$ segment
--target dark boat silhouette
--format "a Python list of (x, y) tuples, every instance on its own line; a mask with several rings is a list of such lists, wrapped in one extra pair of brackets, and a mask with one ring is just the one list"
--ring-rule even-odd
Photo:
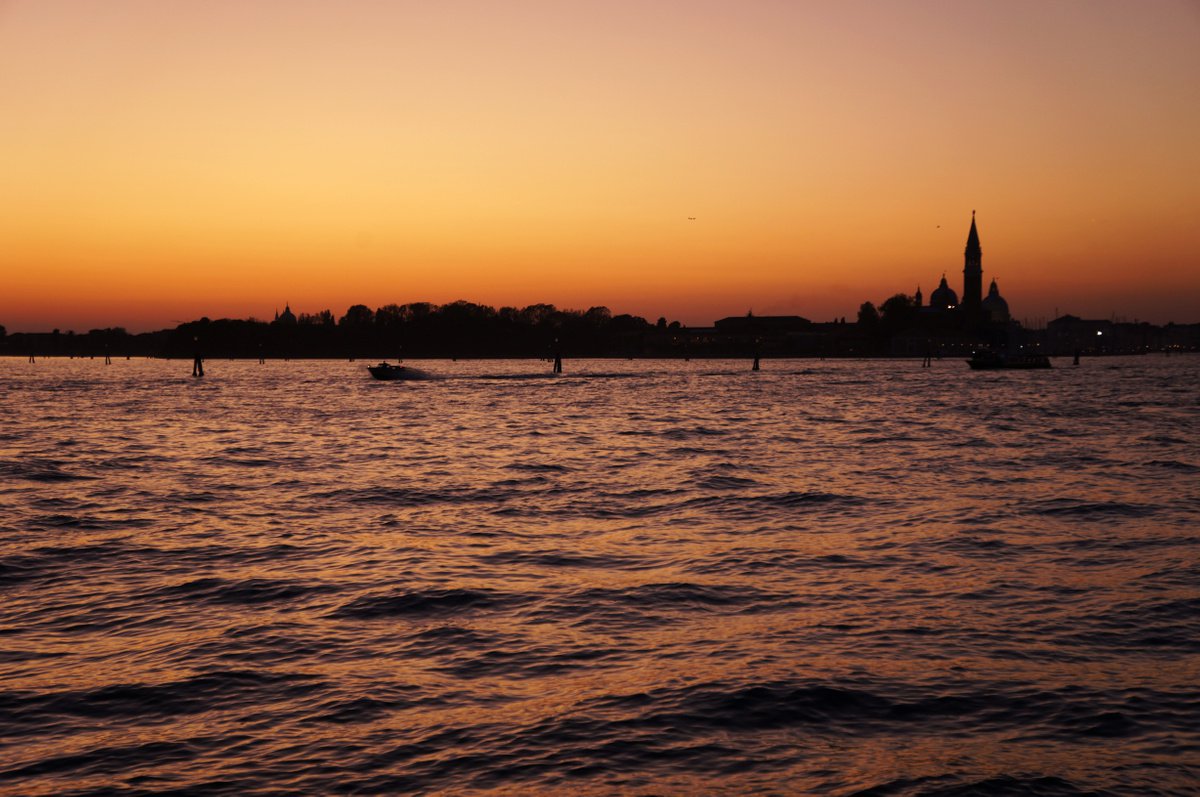
[(366, 366), (373, 379), (388, 381), (409, 380), (419, 380), (432, 378), (428, 373), (417, 369), (402, 365), (392, 365), (384, 362), (374, 366)]
[(1021, 369), (1046, 369), (1051, 368), (1050, 360), (1046, 355), (1035, 353), (999, 353), (992, 351), (982, 350), (974, 352), (971, 358), (967, 362), (971, 369), (976, 370)]

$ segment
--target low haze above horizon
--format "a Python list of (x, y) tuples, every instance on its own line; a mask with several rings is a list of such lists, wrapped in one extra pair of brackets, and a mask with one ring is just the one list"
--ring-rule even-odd
[(977, 210), (985, 287), (995, 277), (1016, 319), (1047, 320), (1056, 314), (1200, 323), (1200, 5), (1185, 0), (1057, 2), (630, 2), (310, 2), (306, 0), (106, 0), (0, 0), (0, 264), (0, 321), (10, 332), (118, 326), (142, 332), (205, 316), (269, 318), (287, 302), (299, 313), (418, 301), (593, 307), (698, 325), (745, 312), (853, 319), (860, 302), (934, 288), (942, 274), (959, 291), (971, 210)]

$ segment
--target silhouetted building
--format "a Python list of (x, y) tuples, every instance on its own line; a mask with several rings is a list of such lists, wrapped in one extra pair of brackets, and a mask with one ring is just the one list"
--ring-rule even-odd
[(995, 278), (990, 285), (988, 293), (981, 303), (982, 319), (988, 323), (1007, 324), (1011, 318), (1007, 302), (1000, 294)]
[(933, 311), (953, 311), (959, 306), (958, 298), (954, 291), (949, 286), (944, 274), (940, 281), (938, 288), (933, 291), (930, 297), (929, 309)]
[[(1050, 354), (1069, 355), (1077, 352), (1085, 355), (1108, 354), (1135, 354), (1158, 350), (1194, 350), (1200, 342), (1197, 325), (1169, 325), (1161, 327), (1144, 322), (1129, 322), (1098, 319), (1084, 319), (1071, 315), (1065, 315), (1048, 322), (1046, 329), (1046, 345)], [(1183, 332), (1190, 327), (1192, 331), (1190, 338)]]
[(1184, 324), (1169, 323), (1161, 329), (1162, 337), (1162, 343), (1165, 349), (1177, 351), (1200, 351), (1200, 323)]
[(1093, 354), (1103, 352), (1106, 345), (1110, 347), (1113, 340), (1113, 323), (1107, 320), (1087, 320), (1071, 315), (1065, 315), (1048, 322), (1046, 329), (1047, 347), (1051, 353), (1061, 355), (1079, 351), (1086, 354)]
[(973, 209), (972, 220), (964, 255), (963, 286), (961, 305), (965, 313), (972, 317), (977, 316), (981, 308), (982, 292), (982, 285), (981, 248)]
[(714, 322), (714, 326), (717, 331), (724, 334), (777, 334), (804, 330), (811, 326), (811, 320), (798, 316), (756, 316), (749, 313), (745, 316), (737, 316), (724, 318)]
[(285, 304), (285, 309), (282, 314), (276, 311), (273, 323), (282, 326), (291, 326), (297, 324), (297, 318), (294, 313), (290, 310), (290, 304)]
[(1010, 323), (1011, 317), (1007, 302), (1000, 294), (996, 281), (992, 280), (987, 296), (982, 297), (982, 253), (974, 210), (964, 255), (963, 286), (961, 297), (950, 287), (944, 273), (935, 291), (931, 293), (928, 305), (923, 305), (923, 297), (918, 285), (914, 304), (923, 315), (942, 318), (944, 323), (950, 319), (963, 328), (974, 328), (980, 324), (993, 325)]

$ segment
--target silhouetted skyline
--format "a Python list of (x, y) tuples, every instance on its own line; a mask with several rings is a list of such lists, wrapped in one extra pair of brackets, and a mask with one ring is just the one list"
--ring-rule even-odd
[[(178, 357), (181, 342), (192, 341), (222, 356), (375, 356), (408, 347), (419, 356), (541, 356), (549, 341), (564, 342), (578, 356), (738, 355), (749, 349), (776, 355), (851, 354), (912, 354), (916, 348), (925, 351), (970, 348), (978, 344), (997, 346), (1018, 342), (1042, 348), (1054, 341), (1040, 323), (1027, 330), (1013, 315), (993, 277), (986, 297), (982, 297), (982, 244), (973, 210), (963, 255), (961, 300), (944, 275), (926, 303), (919, 285), (912, 296), (900, 291), (878, 304), (869, 300), (860, 304), (852, 331), (845, 327), (845, 317), (817, 326), (803, 316), (755, 316), (754, 311), (716, 321), (712, 327), (694, 328), (662, 317), (654, 324), (632, 314), (613, 315), (608, 307), (596, 305), (584, 312), (545, 304), (496, 308), (462, 300), (442, 305), (425, 302), (385, 305), (373, 310), (365, 304), (354, 304), (338, 319), (330, 309), (296, 315), (287, 301), (282, 311), (275, 309), (270, 325), (256, 319), (201, 319), (131, 341), (124, 328), (93, 329), (81, 352), (121, 345), (126, 352)], [(1191, 348), (1194, 336), (1162, 334), (1157, 326), (1121, 320), (1121, 328), (1133, 329), (1118, 340), (1076, 342), (1073, 348), (1104, 352)], [(49, 353), (76, 353), (76, 347), (63, 344), (56, 329), (49, 343), (37, 336), (13, 345)], [(1068, 314), (1056, 320), (1063, 324), (1073, 317)]]

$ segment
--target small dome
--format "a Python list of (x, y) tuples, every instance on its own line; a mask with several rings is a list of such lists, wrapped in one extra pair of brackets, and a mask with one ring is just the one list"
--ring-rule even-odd
[(948, 285), (944, 274), (938, 288), (934, 290), (930, 296), (930, 307), (938, 309), (952, 309), (958, 306), (958, 298), (955, 292)]
[(290, 308), (290, 304), (286, 304), (284, 312), (276, 315), (275, 323), (282, 325), (291, 325), (297, 323), (297, 318)]
[(993, 279), (990, 285), (988, 293), (981, 303), (981, 307), (987, 317), (993, 321), (1007, 321), (1009, 318), (1009, 309), (1006, 300), (1000, 295), (996, 281)]

